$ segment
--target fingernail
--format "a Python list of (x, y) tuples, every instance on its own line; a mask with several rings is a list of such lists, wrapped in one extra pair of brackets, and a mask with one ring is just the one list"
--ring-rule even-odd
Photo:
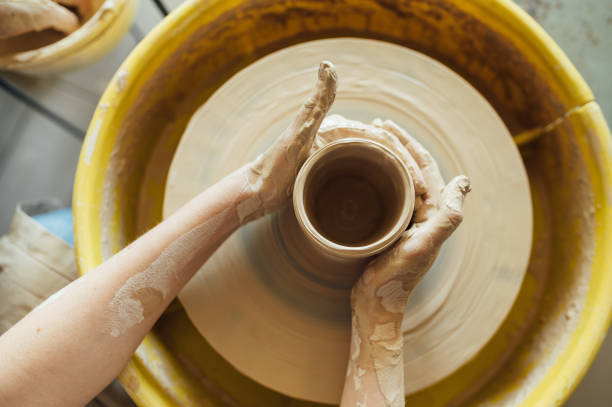
[(472, 190), (470, 181), (468, 177), (464, 175), (461, 175), (457, 186), (459, 190), (464, 196)]
[(331, 62), (327, 61), (322, 61), (320, 64), (319, 68), (318, 75), (320, 79), (324, 79), (329, 76), (335, 80), (337, 75), (335, 70), (335, 66)]

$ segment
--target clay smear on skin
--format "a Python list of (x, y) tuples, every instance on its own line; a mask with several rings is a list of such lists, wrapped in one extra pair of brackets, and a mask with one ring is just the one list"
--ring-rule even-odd
[(401, 331), (401, 319), (392, 315), (401, 315), (405, 309), (406, 299), (410, 292), (403, 289), (400, 281), (392, 280), (377, 289), (377, 297), (384, 314), (379, 316), (382, 320), (390, 320), (390, 322), (376, 324), (370, 328), (371, 332), (368, 336), (371, 352), (371, 358), (373, 362), (378, 386), (385, 400), (385, 405), (391, 407), (404, 407), (404, 377), (403, 354), (403, 339)]
[[(386, 405), (392, 407), (400, 407), (404, 405), (404, 374), (403, 351), (403, 338), (401, 330), (401, 316), (404, 312), (410, 295), (419, 280), (417, 272), (417, 278), (411, 278), (408, 287), (405, 280), (406, 275), (401, 279), (392, 279), (376, 288), (377, 313), (376, 318), (379, 322), (370, 327), (371, 332), (368, 337), (371, 345), (374, 367), (379, 388), (385, 400)], [(465, 178), (449, 183), (443, 194), (440, 206), (444, 206), (452, 211), (461, 212), (463, 199), (470, 189), (469, 181)], [(426, 223), (419, 227), (436, 228), (435, 224)], [(400, 270), (393, 266), (388, 264), (382, 267)], [(449, 216), (439, 211), (435, 216)], [(399, 264), (399, 268), (405, 268), (408, 264)], [(437, 251), (432, 251), (430, 255), (435, 256)], [(431, 235), (436, 234), (433, 229)]]
[[(116, 293), (109, 305), (111, 313), (110, 326), (110, 334), (114, 337), (118, 337), (137, 324), (143, 322), (149, 308), (153, 308), (166, 299), (171, 288), (177, 281), (177, 275), (175, 271), (186, 265), (201, 242), (213, 238), (217, 232), (227, 220), (229, 216), (234, 216), (235, 206), (231, 206), (222, 212), (184, 234), (170, 244), (148, 268), (130, 277)], [(151, 290), (161, 297), (156, 301), (151, 302), (152, 295)]]
[(358, 396), (363, 398), (362, 402), (357, 401), (357, 405), (360, 405), (364, 407), (367, 405), (367, 394), (363, 392), (361, 379), (367, 371), (359, 366), (359, 358), (361, 351), (362, 340), (358, 328), (358, 318), (353, 314), (352, 321), (351, 350), (349, 364), (347, 370), (347, 377), (352, 376), (354, 389)]
[(388, 342), (384, 341), (379, 341), (373, 352), (374, 366), (375, 367), (377, 380), (388, 407), (404, 407), (404, 378), (403, 355), (402, 350), (403, 342), (398, 328), (396, 331), (396, 340)]
[(405, 290), (401, 281), (397, 280), (390, 280), (378, 289), (376, 293), (381, 299), (381, 304), (386, 311), (393, 313), (403, 313), (405, 309), (405, 305), (413, 289)]

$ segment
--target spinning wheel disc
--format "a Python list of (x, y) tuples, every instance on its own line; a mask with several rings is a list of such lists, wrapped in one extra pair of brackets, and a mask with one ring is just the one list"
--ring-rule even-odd
[[(180, 143), (171, 166), (166, 187), (164, 211), (165, 217), (211, 184), (252, 159), (272, 143), (293, 118), (313, 86), (319, 61), (327, 59), (336, 65), (339, 77), (338, 94), (330, 112), (367, 123), (376, 117), (393, 120), (420, 141), (437, 160), (446, 181), (458, 174), (467, 174), (474, 189), (466, 200), (464, 222), (443, 248), (434, 265), (411, 297), (403, 322), (406, 393), (416, 392), (444, 378), (474, 356), (494, 334), (516, 299), (528, 263), (532, 232), (531, 202), (527, 177), (520, 155), (506, 127), (485, 99), (462, 78), (435, 60), (406, 48), (374, 40), (342, 38), (301, 43), (262, 58), (227, 81), (194, 115)], [(244, 374), (266, 386), (293, 397), (328, 403), (339, 402), (348, 356), (350, 328), (349, 287), (335, 286), (312, 276), (288, 246), (283, 218), (292, 214), (286, 210), (249, 223), (231, 236), (178, 295), (193, 324), (219, 354)]]

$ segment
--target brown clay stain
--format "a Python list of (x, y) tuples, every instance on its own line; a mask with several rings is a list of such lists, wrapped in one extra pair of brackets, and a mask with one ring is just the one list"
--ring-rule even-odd
[(154, 288), (146, 287), (135, 291), (131, 296), (131, 298), (140, 302), (142, 306), (143, 310), (143, 317), (145, 318), (152, 314), (163, 301), (164, 299), (163, 294), (158, 290)]

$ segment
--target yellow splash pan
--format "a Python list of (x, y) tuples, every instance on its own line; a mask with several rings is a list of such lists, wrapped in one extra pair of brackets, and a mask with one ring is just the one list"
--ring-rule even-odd
[[(258, 58), (287, 46), (309, 40), (343, 36), (373, 38), (411, 47), (443, 62), (470, 81), (496, 108), (518, 143), (530, 178), (534, 213), (534, 241), (529, 268), (516, 303), (499, 331), (474, 359), (444, 380), (405, 399), (410, 406), (435, 406), (469, 404), (561, 405), (583, 376), (599, 348), (609, 326), (612, 313), (612, 170), (610, 132), (600, 109), (587, 85), (560, 49), (538, 25), (514, 3), (504, 0), (340, 0), (332, 2), (319, 0), (190, 0), (172, 13), (145, 38), (123, 64), (103, 96), (91, 122), (78, 167), (74, 196), (76, 250), (79, 269), (84, 274), (161, 220), (164, 185), (171, 159), (190, 116), (225, 80)], [(242, 375), (217, 355), (191, 324), (179, 302), (174, 302), (147, 336), (119, 378), (139, 406), (205, 406), (228, 405), (271, 406), (310, 406), (314, 403), (295, 400), (265, 388)]]

